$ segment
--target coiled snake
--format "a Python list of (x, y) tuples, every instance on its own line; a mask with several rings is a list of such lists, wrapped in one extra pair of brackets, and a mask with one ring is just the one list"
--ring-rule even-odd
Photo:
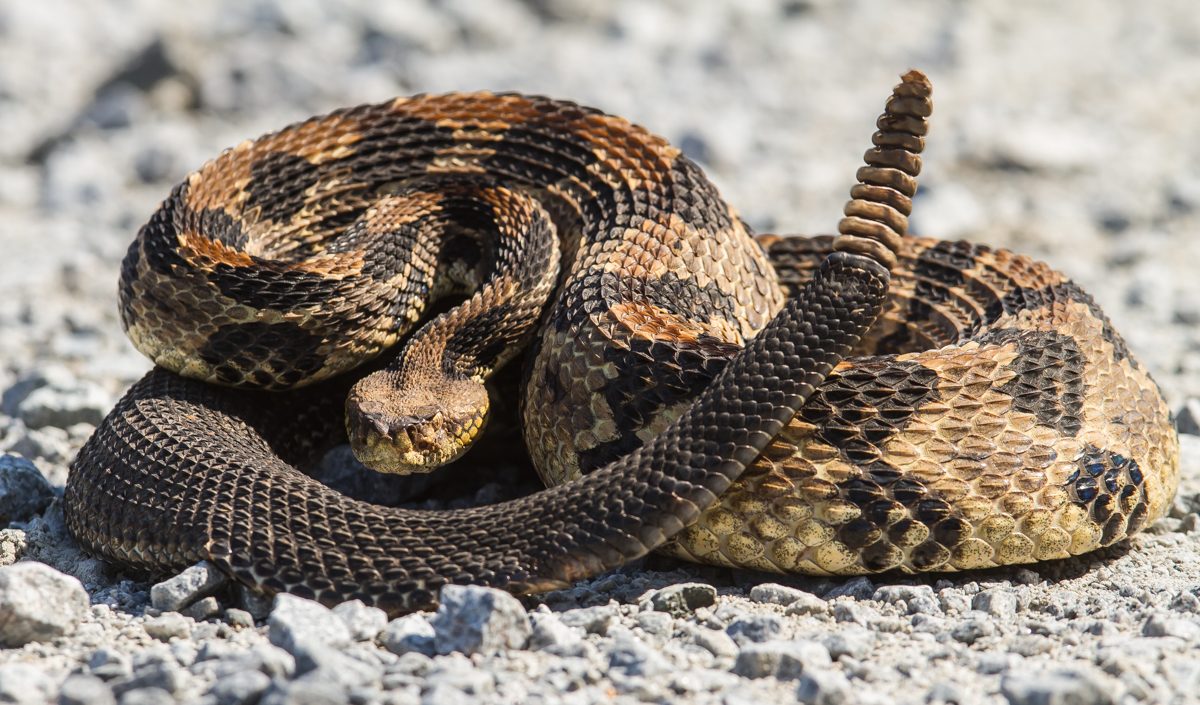
[[(434, 605), (441, 584), (471, 582), (527, 593), (568, 584), (659, 548), (699, 561), (816, 574), (957, 570), (1060, 558), (1117, 542), (1163, 514), (1176, 487), (1178, 443), (1158, 389), (1087, 294), (1048, 266), (1002, 250), (905, 236), (931, 102), (928, 80), (910, 71), (889, 100), (836, 237), (754, 239), (697, 166), (660, 138), (622, 119), (565, 102), (519, 95), (461, 94), (413, 97), (338, 111), (234, 147), (186, 178), (140, 231), (121, 267), (121, 317), (133, 342), (159, 365), (127, 392), (74, 461), (64, 500), (69, 529), (87, 550), (130, 567), (159, 571), (208, 559), (243, 583), (268, 593), (286, 591), (330, 602), (358, 598), (394, 613)], [(348, 434), (362, 460), (387, 472), (414, 472), (454, 459), (475, 439), (489, 415), (485, 379), (528, 344), (521, 413), (527, 447), (549, 489), (515, 501), (460, 511), (408, 511), (352, 500), (325, 487), (296, 469)], [(408, 335), (436, 299), (450, 294), (466, 300), (416, 330), (397, 358), (364, 377), (353, 371)]]

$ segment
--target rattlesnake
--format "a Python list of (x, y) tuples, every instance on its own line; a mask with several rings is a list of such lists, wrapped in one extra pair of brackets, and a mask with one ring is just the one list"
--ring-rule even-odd
[[(905, 236), (930, 107), (928, 80), (910, 71), (890, 99), (836, 237), (754, 237), (697, 166), (666, 141), (624, 120), (567, 102), (520, 95), (477, 93), (419, 96), (341, 110), (233, 147), (188, 177), (143, 227), (122, 264), (121, 315), (133, 343), (159, 365), (125, 395), (83, 449), (71, 470), (64, 502), (69, 529), (88, 550), (134, 568), (164, 570), (206, 559), (257, 590), (291, 592), (329, 602), (358, 598), (394, 613), (432, 605), (441, 584), (473, 581), (524, 593), (566, 584), (658, 548), (696, 560), (777, 571), (832, 574), (965, 569), (1065, 557), (1119, 541), (1163, 514), (1177, 483), (1178, 445), (1162, 395), (1089, 296), (1048, 266), (1007, 251)], [(550, 489), (509, 503), (444, 513), (391, 509), (343, 497), (296, 469), (345, 435), (343, 405), (358, 456), (384, 471), (413, 472), (454, 459), (477, 437), (489, 414), (484, 379), (529, 344), (520, 411), (529, 455)], [(366, 377), (354, 368), (380, 356), (414, 328), (436, 298), (464, 294), (467, 300), (418, 329), (396, 360)]]

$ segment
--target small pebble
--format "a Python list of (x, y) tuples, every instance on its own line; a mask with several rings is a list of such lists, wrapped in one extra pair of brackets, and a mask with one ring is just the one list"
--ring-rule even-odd
[(247, 611), (239, 608), (227, 608), (224, 613), (226, 622), (231, 626), (241, 628), (253, 628), (255, 625), (254, 617)]
[(940, 603), (932, 588), (926, 585), (888, 585), (879, 587), (873, 594), (873, 600), (896, 605), (905, 610), (910, 614), (941, 614)]
[(587, 634), (605, 635), (610, 625), (614, 623), (619, 616), (615, 605), (610, 604), (601, 606), (569, 610), (560, 614), (561, 621), (568, 626), (582, 628)]
[(128, 656), (118, 651), (105, 647), (101, 647), (93, 652), (88, 661), (88, 668), (91, 674), (107, 681), (125, 677), (132, 673), (132, 667)]
[(272, 680), (265, 674), (256, 670), (242, 670), (216, 680), (208, 692), (215, 700), (217, 705), (249, 705), (257, 701), (270, 685)]
[(219, 614), (222, 608), (221, 604), (217, 598), (213, 596), (208, 596), (197, 601), (179, 611), (181, 615), (188, 617), (196, 621), (203, 621)]
[(582, 629), (567, 626), (557, 614), (551, 612), (535, 611), (529, 614), (532, 630), (528, 646), (531, 650), (544, 651), (560, 656), (581, 656), (584, 650), (583, 643)]
[(1195, 436), (1200, 436), (1200, 398), (1192, 397), (1188, 397), (1183, 404), (1176, 415), (1176, 428), (1179, 433)]
[(780, 605), (785, 607), (799, 605), (793, 614), (804, 614), (825, 611), (827, 604), (823, 599), (799, 589), (772, 583), (765, 583), (754, 586), (749, 593), (750, 599), (759, 603)]
[(311, 652), (342, 648), (349, 645), (352, 641), (350, 632), (344, 621), (337, 617), (331, 610), (316, 602), (284, 593), (276, 596), (275, 605), (268, 619), (268, 635), (270, 642), (295, 656), (298, 662)]
[(1147, 618), (1142, 629), (1142, 635), (1150, 637), (1173, 637), (1189, 641), (1194, 641), (1200, 639), (1200, 623), (1195, 622), (1195, 615), (1190, 619), (1160, 613), (1156, 613)]
[(436, 654), (435, 630), (424, 615), (418, 614), (411, 614), (393, 620), (386, 625), (382, 632), (381, 640), (385, 648), (397, 655), (402, 655), (413, 652), (429, 656)]
[(689, 632), (694, 643), (708, 651), (714, 656), (720, 658), (733, 658), (739, 655), (739, 645), (724, 631), (695, 626), (690, 626)]
[(1017, 613), (1018, 602), (1015, 592), (1010, 588), (1003, 588), (999, 587), (981, 591), (972, 600), (972, 608), (986, 613), (1001, 619), (1014, 619)]
[(875, 634), (868, 629), (855, 625), (849, 625), (841, 628), (837, 631), (824, 637), (822, 642), (835, 660), (845, 656), (864, 661), (870, 654), (875, 645)]
[(650, 604), (654, 610), (667, 613), (677, 617), (685, 617), (699, 608), (715, 605), (717, 594), (716, 589), (710, 585), (699, 583), (685, 583), (664, 588), (656, 591), (650, 595)]
[(431, 622), (434, 629), (437, 652), (441, 654), (456, 652), (467, 654), (481, 653), (487, 655), (510, 649), (521, 649), (527, 642), (532, 631), (525, 609), (517, 599), (508, 593), (497, 589), (474, 586), (447, 585), (441, 591), (439, 607)]
[(28, 561), (0, 567), (0, 645), (13, 647), (36, 641), (46, 641), (72, 633), (81, 621), (90, 614), (90, 603), (88, 595), (78, 579), (59, 572), (42, 563)]
[(44, 476), (32, 462), (18, 455), (5, 454), (0, 456), (0, 528), (12, 522), (25, 521), (44, 510), (54, 498), (54, 491)]
[(154, 585), (150, 590), (151, 604), (157, 609), (163, 611), (177, 611), (200, 599), (211, 595), (228, 582), (228, 577), (207, 561), (201, 561), (171, 578)]
[(59, 705), (115, 705), (116, 700), (111, 688), (103, 679), (83, 673), (69, 675), (62, 684), (59, 693)]
[(602, 651), (607, 657), (608, 667), (620, 671), (626, 675), (635, 676), (653, 676), (662, 674), (671, 670), (671, 664), (662, 656), (623, 627), (610, 630), (610, 636), (602, 647)]
[(54, 680), (41, 668), (34, 664), (18, 663), (0, 664), (0, 703), (12, 703), (16, 705), (40, 705), (49, 701), (55, 687)]
[(873, 582), (867, 576), (860, 576), (850, 579), (832, 589), (824, 595), (824, 600), (831, 601), (838, 597), (848, 597), (858, 600), (864, 600), (871, 599), (876, 592), (876, 588)]
[(1001, 682), (1001, 692), (1011, 705), (1109, 705), (1118, 701), (1121, 689), (1118, 681), (1091, 668), (1065, 667), (1052, 670), (1037, 671), (1031, 670), (1006, 675)]
[(745, 646), (745, 644), (766, 642), (777, 638), (783, 633), (783, 622), (780, 617), (772, 614), (751, 614), (733, 621), (726, 629), (727, 634), (740, 646)]
[(796, 695), (800, 702), (806, 705), (841, 705), (852, 701), (852, 688), (846, 676), (836, 670), (814, 670), (806, 671), (799, 676)]
[(76, 379), (69, 373), (48, 375), (44, 380), (44, 384), (32, 390), (17, 404), (17, 416), (31, 429), (50, 427), (64, 429), (78, 423), (98, 424), (111, 407), (114, 400), (103, 388), (92, 382)]
[(388, 623), (387, 615), (383, 610), (366, 605), (361, 600), (353, 600), (339, 604), (333, 608), (333, 612), (345, 622), (351, 633), (352, 638), (358, 641), (369, 641), (374, 639), (384, 628)]
[(146, 620), (143, 625), (146, 633), (152, 637), (161, 641), (168, 641), (173, 638), (184, 638), (190, 635), (192, 621), (183, 615), (175, 612), (168, 612), (159, 616)]
[(829, 650), (820, 643), (809, 641), (769, 641), (762, 643), (754, 643), (743, 646), (734, 665), (733, 672), (741, 677), (752, 678), (774, 677), (782, 680), (794, 680), (809, 669), (830, 666), (831, 656)]

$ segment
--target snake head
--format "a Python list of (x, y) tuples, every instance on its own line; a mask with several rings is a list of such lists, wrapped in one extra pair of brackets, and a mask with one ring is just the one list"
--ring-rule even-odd
[(489, 402), (486, 389), (481, 381), (448, 379), (439, 375), (425, 380), (412, 380), (388, 371), (380, 371), (366, 377), (355, 385), (347, 399), (346, 410), (347, 430), (353, 452), (360, 462), (379, 472), (395, 474), (425, 473), (458, 459), (477, 439), (487, 420)]

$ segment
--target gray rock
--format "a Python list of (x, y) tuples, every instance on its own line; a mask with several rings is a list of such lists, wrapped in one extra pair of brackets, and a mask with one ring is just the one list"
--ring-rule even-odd
[(735, 658), (739, 652), (738, 644), (724, 631), (693, 625), (687, 625), (687, 630), (694, 644), (706, 650), (715, 657), (722, 658)]
[(253, 628), (255, 625), (255, 619), (248, 611), (238, 608), (227, 608), (224, 614), (225, 620), (230, 626), (240, 628)]
[(345, 705), (349, 700), (348, 695), (340, 685), (334, 682), (284, 681), (272, 681), (270, 686), (259, 701), (259, 705)]
[(997, 631), (994, 621), (988, 616), (973, 616), (965, 619), (951, 628), (951, 636), (957, 641), (970, 645), (982, 638), (995, 635)]
[(334, 682), (348, 689), (376, 684), (382, 676), (383, 668), (371, 654), (351, 651), (345, 652), (335, 649), (306, 645), (296, 657), (296, 673), (301, 675), (298, 679), (310, 682)]
[(474, 586), (447, 585), (441, 590), (439, 607), (431, 622), (434, 629), (437, 652), (444, 655), (453, 652), (491, 654), (510, 649), (520, 649), (528, 642), (531, 630), (525, 609), (515, 597), (497, 589)]
[(168, 641), (173, 638), (185, 638), (191, 635), (191, 620), (177, 612), (168, 612), (144, 621), (143, 627), (148, 635), (161, 641)]
[(113, 681), (111, 685), (119, 700), (124, 701), (126, 695), (133, 691), (148, 689), (160, 689), (171, 694), (181, 693), (192, 679), (188, 672), (166, 656), (155, 656), (140, 664), (136, 664), (130, 676)]
[(738, 645), (743, 647), (747, 644), (766, 642), (776, 639), (783, 633), (783, 622), (781, 618), (772, 614), (752, 614), (735, 620), (726, 628), (726, 632)]
[(119, 705), (174, 705), (176, 701), (171, 692), (157, 686), (147, 686), (124, 692), (119, 699)]
[(1069, 667), (1042, 671), (1023, 671), (1006, 675), (1001, 682), (1001, 692), (1011, 705), (1104, 705), (1117, 702), (1121, 693), (1120, 682), (1092, 668)]
[(297, 672), (312, 670), (301, 665), (302, 660), (310, 667), (322, 659), (324, 652), (348, 646), (352, 641), (350, 631), (346, 624), (329, 609), (316, 602), (281, 592), (275, 599), (275, 605), (268, 619), (268, 637), (271, 643), (292, 654), (296, 659)]
[(108, 684), (96, 676), (81, 673), (77, 673), (67, 677), (60, 687), (58, 705), (115, 705), (116, 698)]
[(715, 588), (710, 585), (699, 583), (683, 583), (658, 590), (650, 595), (650, 604), (654, 610), (667, 613), (677, 617), (685, 617), (699, 608), (715, 605), (717, 593)]
[(250, 705), (258, 700), (271, 684), (271, 679), (265, 674), (256, 670), (242, 670), (220, 678), (214, 683), (208, 692), (215, 700), (218, 705)]
[(1176, 416), (1176, 425), (1177, 431), (1181, 434), (1186, 434), (1194, 436), (1200, 436), (1200, 398), (1190, 397), (1184, 401)]
[(797, 699), (806, 705), (840, 705), (851, 701), (851, 686), (847, 678), (841, 672), (830, 670), (807, 671), (800, 675), (796, 693)]
[(0, 645), (19, 646), (34, 641), (47, 641), (73, 632), (80, 621), (90, 614), (89, 597), (78, 580), (37, 562), (22, 562), (0, 568)]
[(413, 652), (429, 656), (436, 654), (435, 630), (423, 614), (410, 614), (391, 621), (384, 628), (381, 639), (385, 648), (397, 655), (402, 655)]
[(790, 603), (785, 610), (785, 615), (792, 616), (799, 616), (829, 614), (831, 608), (831, 604), (820, 597), (809, 593), (802, 593), (803, 596)]
[(828, 603), (819, 597), (808, 592), (795, 588), (772, 583), (764, 583), (752, 587), (749, 594), (750, 599), (756, 602), (768, 604), (774, 604), (789, 607), (797, 604), (797, 610), (789, 613), (800, 614), (810, 614), (828, 611)]
[(1195, 621), (1160, 613), (1154, 613), (1143, 623), (1142, 635), (1152, 637), (1174, 637), (1189, 641), (1197, 640), (1200, 636), (1200, 625)]
[(345, 622), (350, 631), (352, 638), (359, 641), (367, 641), (375, 639), (388, 623), (387, 615), (383, 610), (366, 605), (360, 600), (353, 600), (336, 605), (332, 611)]
[(214, 596), (207, 596), (178, 611), (182, 615), (198, 622), (208, 619), (215, 616), (220, 613), (222, 607), (220, 601)]
[(529, 616), (532, 628), (528, 648), (535, 651), (543, 651), (560, 656), (581, 656), (583, 651), (583, 642), (582, 629), (569, 627), (554, 612), (534, 611)]
[(94, 675), (106, 681), (127, 677), (133, 672), (129, 657), (125, 654), (108, 647), (103, 647), (94, 651), (88, 660), (88, 670)]
[(7, 454), (0, 456), (0, 527), (12, 522), (25, 521), (44, 510), (54, 498), (54, 492), (47, 480), (32, 462), (20, 456)]
[(164, 611), (178, 611), (198, 600), (213, 594), (228, 582), (228, 577), (214, 566), (206, 561), (201, 561), (170, 578), (153, 586), (150, 591), (151, 603), (155, 608)]
[(613, 627), (610, 631), (610, 637), (601, 648), (610, 669), (616, 670), (628, 676), (653, 676), (665, 673), (671, 670), (671, 665), (665, 658), (626, 629)]
[(257, 670), (273, 678), (290, 679), (297, 671), (295, 656), (280, 648), (263, 642), (256, 643), (246, 651), (238, 650), (222, 654), (220, 649), (212, 649), (213, 645), (224, 642), (209, 641), (204, 644), (197, 656), (198, 660), (217, 659), (216, 673), (229, 674), (243, 670)]
[(820, 643), (809, 641), (769, 641), (769, 642), (749, 644), (742, 648), (734, 665), (733, 672), (741, 677), (752, 678), (774, 677), (783, 680), (791, 680), (796, 679), (807, 670), (815, 668), (828, 668), (831, 663), (830, 651)]
[(566, 626), (582, 628), (587, 634), (594, 634), (602, 636), (606, 635), (609, 628), (618, 618), (618, 611), (616, 605), (610, 604), (599, 606), (569, 610), (558, 614)]
[(826, 600), (831, 601), (838, 597), (849, 597), (859, 600), (871, 599), (876, 592), (876, 588), (872, 581), (866, 576), (860, 576), (851, 579), (829, 591), (824, 597)]
[(926, 585), (890, 585), (878, 587), (873, 596), (874, 600), (897, 605), (911, 614), (941, 614), (940, 604), (932, 588)]
[(78, 423), (99, 424), (114, 401), (105, 389), (94, 383), (56, 374), (46, 378), (44, 385), (34, 389), (18, 403), (16, 411), (18, 416), (31, 430), (50, 426), (64, 429)]
[(22, 557), (27, 546), (26, 533), (18, 529), (0, 529), (0, 567), (11, 565)]
[(274, 603), (273, 598), (249, 589), (239, 583), (235, 585), (236, 603), (237, 607), (247, 612), (256, 621), (266, 620), (272, 610)]
[(972, 600), (972, 608), (985, 612), (997, 618), (1010, 620), (1016, 617), (1018, 606), (1018, 600), (1015, 592), (1012, 588), (998, 587), (979, 592)]
[(650, 611), (644, 611), (637, 614), (635, 618), (638, 626), (647, 634), (666, 638), (672, 634), (676, 619), (670, 614), (666, 612)]
[(54, 681), (40, 668), (32, 664), (18, 663), (0, 664), (0, 703), (12, 703), (16, 705), (39, 705), (49, 701), (54, 691)]
[(869, 656), (875, 644), (875, 634), (869, 630), (860, 626), (854, 625), (842, 628), (824, 637), (822, 641), (832, 657), (836, 659), (846, 655), (858, 660), (864, 660)]

